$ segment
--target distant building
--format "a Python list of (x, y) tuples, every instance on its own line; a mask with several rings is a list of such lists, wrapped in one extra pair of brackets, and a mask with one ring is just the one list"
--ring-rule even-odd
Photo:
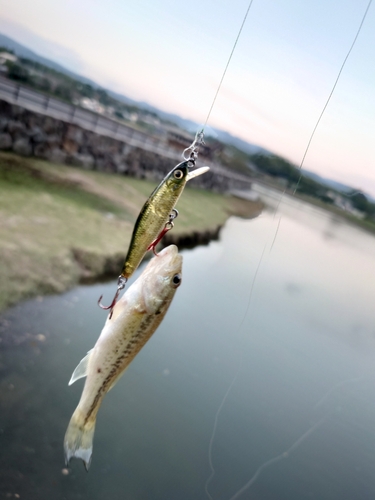
[(97, 113), (103, 114), (105, 110), (104, 106), (97, 101), (97, 100), (85, 97), (80, 100), (80, 105), (84, 108), (93, 111)]
[(148, 114), (143, 114), (141, 118), (143, 122), (154, 126), (159, 126), (160, 124), (160, 119), (152, 115)]
[(346, 197), (345, 196), (333, 191), (330, 190), (326, 192), (326, 196), (330, 198), (333, 202), (334, 205), (351, 214), (360, 219), (364, 219), (365, 215), (364, 213), (354, 208), (350, 200)]
[(16, 62), (18, 59), (15, 55), (7, 52), (0, 52), (0, 65), (5, 65), (7, 61), (8, 62)]
[(15, 62), (17, 61), (17, 57), (13, 54), (6, 52), (0, 52), (0, 74), (2, 74), (6, 75), (8, 71), (8, 68), (6, 64), (8, 62)]
[(332, 200), (332, 203), (336, 206), (344, 210), (348, 210), (349, 206), (351, 209), (351, 205), (348, 201), (348, 200), (338, 193), (330, 190), (329, 190), (325, 193), (328, 198)]

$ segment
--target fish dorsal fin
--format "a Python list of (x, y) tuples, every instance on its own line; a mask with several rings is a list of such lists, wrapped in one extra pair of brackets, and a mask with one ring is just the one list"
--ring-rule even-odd
[(89, 362), (90, 355), (93, 350), (94, 349), (91, 349), (84, 358), (83, 358), (75, 369), (68, 384), (69, 386), (79, 379), (85, 377), (87, 374), (88, 360)]

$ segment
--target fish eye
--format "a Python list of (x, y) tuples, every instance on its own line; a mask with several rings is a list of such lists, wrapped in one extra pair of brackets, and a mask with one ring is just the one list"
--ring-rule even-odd
[(172, 284), (176, 287), (180, 285), (181, 281), (181, 274), (179, 273), (175, 275), (174, 275), (172, 279)]
[(174, 172), (174, 178), (180, 180), (178, 179), (182, 179), (183, 175), (184, 175), (182, 170), (178, 169)]

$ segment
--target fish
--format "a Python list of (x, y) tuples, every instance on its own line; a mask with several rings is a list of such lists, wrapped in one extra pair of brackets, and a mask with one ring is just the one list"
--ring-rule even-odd
[(208, 171), (209, 167), (201, 167), (192, 171), (188, 170), (193, 163), (190, 159), (177, 165), (171, 170), (154, 190), (149, 197), (142, 208), (136, 221), (132, 235), (128, 251), (119, 278), (129, 279), (137, 268), (148, 250), (152, 244), (159, 236), (169, 219), (169, 217), (182, 193), (187, 181)]
[(105, 395), (117, 382), (136, 355), (150, 338), (162, 321), (181, 282), (182, 276), (182, 257), (178, 252), (178, 248), (174, 245), (169, 245), (150, 261), (140, 276), (129, 288), (113, 308), (112, 320), (108, 317), (101, 333), (95, 345), (80, 362), (74, 371), (68, 385), (83, 377), (87, 377), (79, 403), (72, 416), (65, 435), (64, 442), (65, 461), (67, 465), (73, 457), (81, 459), (88, 471), (91, 462), (96, 419), (99, 408)]

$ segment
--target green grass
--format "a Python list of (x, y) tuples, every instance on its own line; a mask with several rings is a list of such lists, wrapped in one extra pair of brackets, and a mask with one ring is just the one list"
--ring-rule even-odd
[[(115, 278), (120, 270), (119, 266), (126, 253), (135, 221), (141, 208), (158, 182), (143, 181), (119, 175), (82, 170), (33, 159), (28, 159), (5, 153), (0, 154), (0, 310), (25, 298), (48, 293), (58, 293), (66, 290), (85, 278), (93, 278), (110, 273)], [(175, 224), (174, 233), (187, 234), (193, 231), (211, 229), (223, 224), (231, 213), (243, 216), (252, 216), (260, 211), (259, 205), (249, 202), (197, 189), (186, 189), (178, 204), (179, 216)]]

